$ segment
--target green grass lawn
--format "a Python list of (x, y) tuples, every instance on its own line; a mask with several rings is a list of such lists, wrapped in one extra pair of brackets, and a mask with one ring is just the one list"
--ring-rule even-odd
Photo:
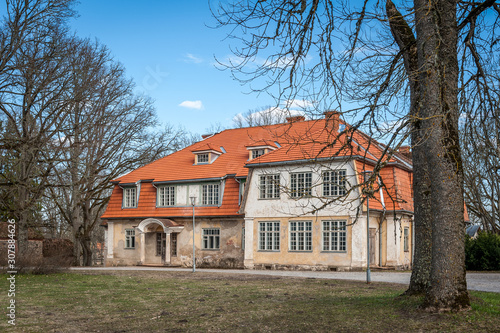
[[(413, 331), (490, 332), (500, 332), (500, 294), (479, 292), (472, 292), (473, 305), (471, 311), (454, 314), (429, 314), (418, 309), (419, 299), (397, 297), (406, 289), (403, 285), (380, 283), (366, 284), (361, 282), (206, 273), (200, 271), (194, 274), (186, 272), (115, 272), (109, 275), (88, 275), (80, 273), (64, 273), (49, 275), (18, 275), (16, 283), (16, 327), (9, 327), (4, 313), (0, 323), (0, 331), (25, 332), (301, 332), (409, 332)], [(2, 308), (5, 314), (8, 304), (6, 275), (1, 275), (0, 288)]]

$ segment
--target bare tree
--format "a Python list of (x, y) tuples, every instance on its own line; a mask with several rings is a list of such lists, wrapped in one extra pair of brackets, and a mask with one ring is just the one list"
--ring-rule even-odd
[(10, 215), (17, 220), (19, 258), (25, 258), (27, 254), (28, 226), (35, 220), (36, 208), (47, 185), (47, 178), (54, 165), (57, 149), (58, 131), (64, 117), (64, 111), (71, 97), (66, 95), (66, 88), (69, 83), (68, 72), (69, 63), (67, 55), (73, 53), (76, 45), (65, 33), (65, 20), (73, 14), (71, 10), (72, 1), (13, 1), (7, 1), (7, 16), (2, 23), (0, 37), (0, 106), (2, 122), (7, 133), (2, 136), (2, 157), (7, 160), (8, 172), (3, 173), (2, 190), (11, 198)]
[(291, 116), (298, 115), (303, 115), (306, 113), (296, 110), (292, 110), (284, 108), (275, 107), (269, 106), (259, 108), (255, 109), (251, 109), (242, 114), (241, 113), (234, 116), (233, 121), (234, 127), (238, 128), (247, 127), (262, 126), (282, 123), (286, 123), (286, 118)]
[[(488, 104), (481, 101), (476, 101), (480, 103), (477, 107), (481, 111), (474, 114), (468, 113), (464, 114), (462, 126), (462, 135), (464, 163), (465, 189), (465, 196), (469, 214), (473, 221), (481, 223), (483, 230), (496, 233), (500, 233), (500, 109), (497, 107), (484, 107)], [(474, 100), (468, 102), (474, 105)]]
[(99, 44), (84, 40), (73, 56), (75, 60), (71, 73), (73, 83), (69, 93), (75, 96), (72, 104), (68, 107), (61, 131), (62, 155), (59, 163), (54, 169), (53, 183), (58, 185), (50, 188), (50, 197), (59, 209), (59, 213), (72, 229), (75, 243), (75, 260), (79, 265), (81, 253), (83, 258), (83, 265), (88, 266), (92, 264), (91, 237), (107, 204), (112, 187), (110, 181), (118, 176), (159, 158), (182, 147), (182, 142), (185, 132), (166, 125), (164, 129), (159, 128), (155, 111), (149, 99), (133, 93), (133, 82), (125, 77), (124, 68), (113, 60), (107, 49)]
[[(383, 131), (388, 122), (399, 123), (400, 132), (391, 136), (388, 145), (395, 149), (411, 133), (415, 173), (415, 214), (418, 236), (416, 267), (410, 288), (426, 292), (425, 306), (432, 311), (468, 308), (469, 304), (465, 278), (464, 249), (463, 173), (458, 133), (459, 104), (459, 79), (462, 84), (460, 89), (465, 89), (474, 70), (480, 77), (484, 77), (482, 59), (478, 54), (487, 49), (497, 57), (498, 7), (494, 2), (426, 1), (415, 0), (412, 6), (407, 8), (401, 2), (399, 11), (392, 2), (380, 3), (337, 1), (270, 1), (237, 2), (219, 7), (215, 15), (221, 26), (230, 26), (235, 43), (232, 48), (239, 61), (219, 61), (233, 72), (234, 76), (244, 82), (252, 81), (256, 91), (268, 91), (279, 100), (310, 99), (320, 110), (348, 100), (355, 101), (357, 106), (343, 111), (344, 117), (350, 114), (356, 127), (364, 126), (370, 135)], [(488, 8), (497, 12), (496, 19), (487, 33), (480, 29)], [(459, 66), (458, 51), (462, 52)]]

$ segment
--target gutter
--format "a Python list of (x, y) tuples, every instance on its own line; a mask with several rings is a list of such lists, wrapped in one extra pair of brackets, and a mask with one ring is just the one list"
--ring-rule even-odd
[(182, 183), (196, 183), (200, 182), (217, 181), (222, 181), (226, 179), (230, 175), (226, 175), (222, 177), (207, 178), (193, 179), (176, 180), (166, 181), (158, 181), (156, 182), (152, 181), (153, 185), (171, 184)]
[(355, 159), (360, 160), (364, 162), (369, 162), (368, 164), (376, 165), (377, 161), (376, 160), (368, 159), (360, 155), (353, 155), (349, 156), (333, 157), (315, 158), (297, 160), (285, 161), (272, 162), (256, 163), (250, 163), (245, 165), (246, 168), (261, 167), (269, 167), (283, 165), (303, 164), (307, 163), (316, 162), (325, 162), (342, 161)]

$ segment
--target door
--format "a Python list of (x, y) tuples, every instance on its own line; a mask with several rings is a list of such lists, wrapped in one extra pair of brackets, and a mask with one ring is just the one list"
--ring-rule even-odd
[(156, 254), (157, 256), (161, 256), (161, 260), (163, 264), (165, 262), (166, 248), (166, 234), (162, 232), (157, 232), (156, 235), (157, 242), (156, 243)]

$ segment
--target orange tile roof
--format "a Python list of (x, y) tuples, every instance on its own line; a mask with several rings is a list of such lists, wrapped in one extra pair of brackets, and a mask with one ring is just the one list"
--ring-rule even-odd
[[(156, 189), (151, 182), (141, 183), (140, 197), (138, 203), (137, 208), (132, 208), (122, 209), (122, 195), (123, 191), (119, 186), (115, 186), (113, 191), (105, 213), (102, 217), (106, 219), (113, 218), (145, 218), (154, 217), (158, 218), (192, 216), (192, 206), (177, 207), (156, 207)], [(237, 213), (239, 207), (239, 183), (233, 178), (228, 178), (225, 187), (221, 206), (195, 206), (195, 212), (197, 216), (234, 216), (241, 215)]]
[[(151, 181), (158, 182), (193, 180), (219, 179), (228, 176), (221, 207), (197, 207), (197, 215), (212, 216), (238, 215), (239, 203), (239, 185), (233, 177), (247, 177), (249, 168), (262, 166), (268, 164), (337, 157), (344, 158), (355, 157), (359, 160), (372, 163), (383, 156), (385, 147), (361, 132), (340, 121), (346, 128), (340, 135), (330, 120), (319, 119), (320, 120), (300, 121), (275, 125), (224, 130), (188, 147), (135, 170), (114, 180), (115, 186), (105, 213), (101, 218), (138, 217), (161, 217), (186, 216), (191, 214), (192, 207), (156, 208), (156, 191)], [(384, 182), (390, 185), (383, 195), (387, 209), (394, 209), (389, 207), (390, 197), (398, 204), (394, 208), (412, 211), (411, 187), (408, 174), (411, 174), (411, 161), (399, 153), (396, 153), (386, 161), (390, 164), (383, 169), (382, 175)], [(122, 189), (117, 185), (136, 183), (142, 180), (147, 182), (142, 182), (137, 209), (122, 209)], [(214, 150), (221, 153), (212, 164), (195, 165), (195, 151)], [(263, 144), (272, 145), (277, 149), (248, 162), (248, 147), (255, 147)], [(381, 202), (378, 208), (383, 208)], [(369, 164), (357, 163), (365, 166)], [(383, 198), (378, 198), (379, 203)], [(362, 169), (357, 168), (358, 173)]]

